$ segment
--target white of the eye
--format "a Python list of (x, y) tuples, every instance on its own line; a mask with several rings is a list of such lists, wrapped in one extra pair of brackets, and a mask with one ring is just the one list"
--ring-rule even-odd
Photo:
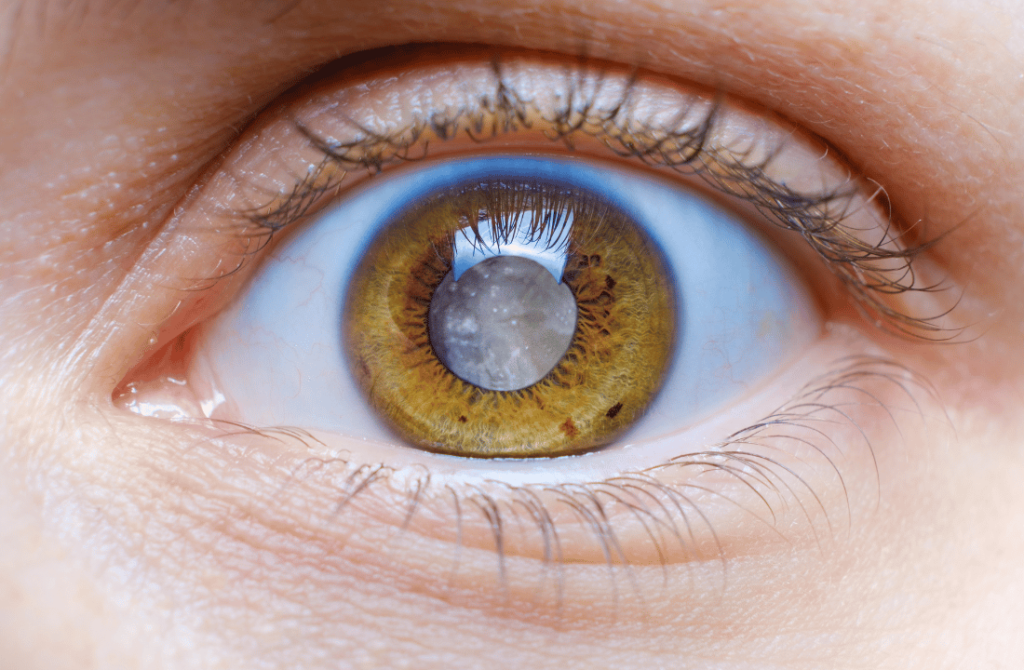
[(608, 197), (644, 225), (673, 268), (680, 302), (676, 355), (663, 387), (648, 414), (627, 437), (631, 442), (677, 431), (764, 383), (771, 373), (800, 352), (818, 333), (812, 303), (800, 279), (753, 228), (712, 202), (672, 181), (641, 172), (565, 159), (497, 156), (477, 159), (441, 161), (368, 182), (319, 220), (274, 251), (241, 299), (206, 326), (192, 374), (229, 399), (213, 416), (259, 425), (283, 425), (322, 430), (364, 440), (395, 440), (380, 423), (350, 376), (341, 336), (341, 320), (347, 282), (359, 260), (359, 252), (398, 209), (439, 189), (488, 172), (568, 181)]

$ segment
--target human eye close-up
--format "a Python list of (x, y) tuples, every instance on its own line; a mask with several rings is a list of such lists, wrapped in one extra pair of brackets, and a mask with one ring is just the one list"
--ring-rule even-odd
[(0, 137), (3, 238), (3, 474), (0, 480), (0, 668), (493, 668), (516, 667), (813, 668), (1014, 668), (1024, 659), (1020, 522), (1021, 307), (1018, 302), (1022, 159), (1017, 9), (978, 3), (696, 3), (668, 0), (645, 6), (462, 2), (254, 2), (140, 3), (131, 8), (100, 0), (80, 7), (10, 2), (0, 13)]

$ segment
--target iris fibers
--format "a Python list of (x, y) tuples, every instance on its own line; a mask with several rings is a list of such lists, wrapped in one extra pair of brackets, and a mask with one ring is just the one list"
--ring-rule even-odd
[(344, 342), (352, 372), (373, 408), (406, 442), (427, 450), (465, 457), (552, 457), (588, 451), (611, 443), (641, 416), (657, 394), (671, 363), (678, 309), (670, 272), (659, 248), (625, 211), (587, 189), (546, 179), (486, 177), (436, 190), (395, 216), (372, 240), (348, 286), (343, 324)]

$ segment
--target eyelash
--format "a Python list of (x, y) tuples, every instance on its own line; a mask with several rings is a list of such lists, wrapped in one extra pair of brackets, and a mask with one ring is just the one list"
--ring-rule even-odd
[[(894, 387), (914, 401), (911, 389), (928, 387), (901, 365), (879, 357), (835, 361), (833, 372), (808, 385), (795, 399), (762, 420), (715, 445), (676, 456), (666, 462), (601, 481), (550, 486), (505, 484), (489, 480), (483, 485), (436, 483), (428, 470), (404, 479), (405, 510), (393, 510), (403, 531), (428, 507), (438, 505), (437, 515), (454, 519), (451, 584), (456, 583), (471, 514), (478, 514), (489, 530), (501, 586), (506, 592), (510, 579), (507, 566), (513, 531), (524, 517), (535, 527), (545, 571), (553, 570), (559, 609), (565, 596), (566, 549), (557, 515), (567, 513), (589, 531), (608, 568), (613, 587), (618, 574), (629, 576), (634, 547), (621, 544), (616, 507), (639, 524), (663, 571), (680, 550), (684, 563), (698, 558), (695, 537), (703, 526), (711, 535), (724, 570), (726, 553), (700, 499), (701, 495), (725, 499), (778, 534), (773, 518), (787, 507), (798, 508), (818, 541), (821, 519), (829, 535), (837, 529), (818, 491), (791, 465), (762, 452), (783, 451), (781, 440), (809, 447), (836, 476), (845, 496), (845, 479), (835, 456), (845, 453), (820, 423), (841, 420), (862, 434), (873, 462), (873, 449), (866, 429), (858, 424), (857, 410), (881, 409), (895, 422), (892, 412), (872, 386), (876, 381)], [(290, 190), (262, 205), (230, 213), (246, 223), (247, 258), (268, 245), (277, 234), (314, 214), (354, 170), (375, 174), (394, 164), (425, 159), (432, 139), (445, 141), (464, 133), (480, 145), (505, 134), (546, 125), (546, 139), (573, 149), (575, 137), (595, 138), (616, 155), (703, 179), (717, 190), (750, 203), (776, 226), (800, 234), (849, 289), (863, 312), (875, 323), (905, 334), (930, 340), (943, 331), (936, 316), (916, 316), (887, 305), (886, 297), (912, 291), (931, 292), (938, 286), (918, 286), (912, 262), (925, 245), (901, 246), (904, 234), (887, 227), (877, 244), (864, 243), (845, 222), (857, 184), (813, 196), (802, 195), (769, 178), (765, 171), (775, 152), (760, 162), (710, 143), (723, 101), (717, 100), (698, 123), (671, 129), (645, 127), (630, 116), (631, 94), (641, 75), (636, 71), (617, 105), (600, 109), (596, 103), (605, 71), (583, 60), (566, 72), (567, 104), (536, 124), (530, 116), (540, 113), (504, 80), (502, 59), (493, 60), (495, 87), (489, 95), (481, 96), (476, 107), (433, 116), (382, 133), (349, 122), (360, 135), (346, 142), (333, 141), (294, 119), (296, 129), (323, 157)], [(290, 483), (317, 473), (336, 484), (335, 517), (384, 482), (394, 487), (395, 469), (382, 464), (359, 464), (347, 458), (327, 459), (311, 456), (290, 474)], [(680, 485), (659, 481), (654, 474), (690, 469), (724, 475), (750, 494), (750, 499), (730, 501), (719, 487), (688, 481)], [(301, 442), (314, 451), (316, 438), (299, 429), (234, 426), (244, 432)], [(862, 406), (845, 406), (830, 396), (849, 392), (865, 397)], [(588, 91), (578, 82), (597, 78)], [(888, 203), (880, 187), (872, 197)], [(665, 545), (663, 532), (679, 549)]]
[[(943, 290), (942, 282), (922, 285), (915, 274), (914, 259), (937, 240), (908, 245), (904, 243), (913, 228), (897, 231), (884, 189), (878, 185), (867, 201), (878, 200), (890, 219), (876, 242), (865, 242), (846, 222), (851, 201), (861, 187), (851, 176), (849, 187), (804, 196), (767, 176), (766, 169), (782, 147), (778, 147), (760, 162), (745, 163), (748, 154), (710, 143), (723, 101), (720, 96), (697, 123), (678, 128), (656, 128), (635, 121), (630, 115), (632, 93), (642, 73), (634, 71), (617, 104), (601, 109), (596, 102), (607, 74), (601, 67), (582, 60), (565, 73), (566, 105), (547, 117), (506, 81), (501, 57), (492, 60), (496, 88), (479, 99), (476, 107), (431, 116), (399, 128), (377, 133), (346, 119), (361, 135), (345, 143), (324, 137), (296, 119), (296, 129), (324, 158), (298, 179), (290, 192), (265, 204), (235, 213), (255, 229), (253, 253), (262, 250), (276, 234), (311, 215), (328, 195), (338, 190), (347, 174), (359, 170), (373, 175), (396, 163), (425, 160), (432, 137), (444, 142), (463, 134), (479, 145), (499, 137), (536, 127), (530, 117), (539, 117), (548, 140), (574, 150), (573, 137), (584, 136), (600, 141), (615, 157), (636, 159), (647, 165), (701, 178), (715, 190), (748, 203), (776, 227), (799, 234), (847, 288), (863, 316), (880, 329), (920, 339), (946, 341), (956, 336), (940, 323), (948, 311), (921, 316), (890, 305), (891, 297), (906, 293), (930, 293)], [(678, 118), (682, 121), (690, 110), (682, 109)], [(580, 83), (589, 80), (597, 82), (589, 88)]]
[[(834, 369), (807, 383), (794, 399), (760, 421), (703, 450), (678, 455), (667, 462), (600, 481), (549, 485), (514, 485), (489, 480), (481, 485), (434, 484), (430, 471), (421, 471), (399, 483), (407, 507), (393, 510), (399, 521), (399, 536), (413, 526), (417, 514), (455, 519), (452, 556), (447, 589), (456, 588), (463, 551), (484, 548), (494, 551), (499, 587), (507, 600), (516, 576), (511, 574), (509, 546), (516, 529), (524, 542), (523, 522), (531, 527), (541, 548), (541, 577), (532, 596), (534, 604), (543, 596), (544, 583), (553, 582), (555, 610), (560, 611), (567, 596), (565, 569), (587, 549), (563, 543), (558, 511), (566, 512), (588, 531), (606, 565), (614, 607), (620, 604), (618, 579), (625, 578), (641, 606), (645, 599), (633, 573), (636, 568), (654, 564), (668, 580), (670, 563), (709, 560), (720, 563), (724, 589), (729, 556), (699, 498), (706, 495), (724, 501), (784, 541), (792, 526), (780, 528), (778, 516), (796, 509), (798, 520), (809, 528), (820, 551), (844, 529), (850, 533), (853, 521), (847, 483), (836, 458), (848, 455), (822, 428), (844, 423), (861, 435), (869, 461), (875, 464), (876, 494), (881, 492), (876, 456), (869, 433), (859, 421), (858, 414), (880, 410), (897, 431), (899, 427), (893, 405), (882, 402), (887, 388), (913, 404), (912, 413), (923, 417), (920, 399), (936, 397), (933, 387), (902, 364), (882, 358), (863, 356), (837, 360)], [(361, 496), (368, 496), (379, 486), (394, 490), (394, 469), (382, 464), (360, 464), (344, 458), (309, 457), (292, 472), (282, 488), (311, 476), (333, 481), (338, 494), (331, 516), (338, 517)], [(846, 505), (845, 522), (830, 517), (830, 507), (799, 471), (766, 453), (787, 451), (785, 441), (809, 448), (836, 477)], [(703, 476), (723, 476), (751, 495), (746, 501), (722, 492), (722, 484), (694, 479), (678, 485), (659, 481), (656, 475), (691, 470)], [(647, 546), (619, 542), (621, 528), (615, 512), (624, 512), (639, 524)], [(467, 546), (465, 527), (477, 513), (489, 530), (490, 547)], [(316, 439), (298, 429), (243, 429), (278, 441), (295, 440), (307, 446)], [(710, 534), (716, 548), (710, 556), (699, 555), (701, 527)], [(632, 560), (653, 549), (656, 561)]]

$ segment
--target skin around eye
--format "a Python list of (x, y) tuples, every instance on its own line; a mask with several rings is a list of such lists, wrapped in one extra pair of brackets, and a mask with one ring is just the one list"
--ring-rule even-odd
[[(0, 486), (0, 648), (11, 667), (404, 667), (435, 667), (925, 668), (1017, 665), (1021, 652), (1020, 329), (1020, 94), (1015, 59), (1020, 24), (1010, 3), (753, 2), (535, 3), (316, 2), (253, 4), (241, 13), (231, 2), (139, 3), (129, 12), (97, 0), (62, 19), (59, 4), (16, 3), (4, 15), (3, 119), (3, 216), (12, 233), (4, 250), (3, 465)], [(945, 347), (882, 337), (833, 292), (821, 292), (827, 327), (773, 386), (686, 439), (668, 442), (646, 470), (635, 448), (603, 470), (574, 458), (560, 475), (490, 462), (463, 469), (436, 455), (407, 467), (370, 442), (328, 446), (301, 432), (164, 421), (109, 405), (112, 388), (137, 362), (177, 381), (176, 359), (189, 357), (179, 333), (219, 312), (268, 256), (243, 209), (266, 205), (308, 172), (287, 137), (252, 127), (221, 157), (249, 116), (307, 69), (359, 48), (434, 39), (489, 40), (627, 58), (642, 48), (643, 65), (751, 96), (824, 135), (887, 188), (900, 222), (928, 221), (925, 240), (961, 222), (956, 234), (913, 259), (915, 271), (952, 260), (951, 284), (970, 286), (961, 304), (985, 326), (979, 339)], [(237, 161), (247, 145), (249, 159), (273, 149), (281, 161)], [(305, 124), (315, 139), (331, 138), (327, 129)], [(299, 107), (273, 104), (265, 118)], [(158, 412), (189, 403), (185, 392)], [(386, 117), (359, 117), (370, 130)], [(599, 154), (581, 140), (576, 154)]]
[[(432, 159), (468, 157), (486, 143), (504, 150), (571, 148), (574, 155), (641, 161), (732, 198), (750, 213), (789, 233), (782, 244), (815, 279), (831, 327), (767, 387), (681, 434), (672, 422), (633, 444), (539, 468), (506, 462), (474, 463), (396, 446), (378, 433), (353, 434), (364, 411), (347, 415), (343, 430), (356, 441), (311, 427), (325, 416), (319, 410), (307, 425), (294, 413), (275, 415), (289, 400), (309, 412), (300, 392), (309, 379), (276, 397), (259, 389), (281, 390), (272, 383), (248, 383), (248, 400), (271, 399), (258, 431), (283, 437), (301, 473), (311, 460), (325, 464), (328, 489), (313, 487), (351, 522), (400, 529), (435, 546), (461, 585), (486, 583), (527, 602), (546, 565), (559, 564), (559, 580), (568, 579), (572, 566), (692, 565), (766, 551), (782, 543), (816, 543), (865, 511), (861, 503), (877, 496), (877, 472), (894, 454), (877, 454), (871, 446), (895, 429), (888, 403), (927, 403), (918, 384), (874, 346), (854, 305), (870, 313), (906, 316), (905, 324), (929, 324), (928, 293), (912, 293), (928, 263), (914, 257), (916, 275), (904, 272), (910, 260), (873, 187), (860, 188), (846, 166), (789, 127), (662, 82), (612, 76), (605, 69), (584, 70), (601, 77), (600, 95), (559, 106), (558, 84), (576, 92), (579, 78), (545, 62), (526, 59), (518, 85), (510, 87), (511, 59), (497, 72), (491, 62), (459, 68), (413, 70), (393, 86), (356, 84), (338, 89), (325, 84), (266, 118), (210, 178), (193, 204), (172, 226), (199, 245), (192, 268), (208, 259), (208, 283), (225, 295), (237, 292), (256, 264), (247, 261), (282, 243), (278, 234), (316, 210), (340, 188), (376, 188), (367, 178), (379, 171), (412, 174), (427, 144)], [(156, 365), (139, 365), (119, 391), (123, 403), (156, 406), (168, 391), (177, 399), (199, 340), (172, 317)], [(244, 391), (217, 392), (226, 381), (209, 369), (196, 375), (208, 385), (179, 404), (178, 419), (224, 413), (237, 421)], [(531, 91), (547, 91), (526, 107), (486, 107), (498, 92), (521, 101)], [(462, 549), (482, 552), (496, 561), (475, 571), (459, 566)], [(544, 598), (545, 606), (561, 608), (586, 580)], [(311, 296), (341, 287), (314, 269)], [(388, 568), (406, 575), (423, 575), (404, 559)], [(525, 561), (514, 577), (505, 567), (513, 557)], [(202, 430), (234, 432), (238, 426), (213, 424)], [(671, 406), (650, 413), (679, 420)], [(613, 110), (640, 99), (623, 118)], [(447, 588), (425, 576), (424, 589)], [(530, 123), (510, 121), (526, 108)], [(350, 240), (341, 247), (364, 248), (364, 240)], [(333, 389), (352, 384), (336, 374)], [(574, 109), (590, 109), (594, 115), (577, 118)], [(175, 250), (154, 263), (173, 262)]]

